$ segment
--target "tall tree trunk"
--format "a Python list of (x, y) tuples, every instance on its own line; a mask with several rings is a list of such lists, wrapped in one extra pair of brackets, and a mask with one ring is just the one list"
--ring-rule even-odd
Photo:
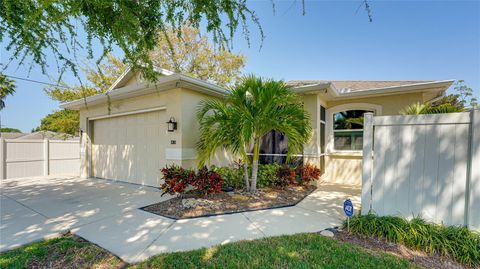
[(250, 191), (252, 193), (256, 192), (257, 177), (258, 171), (259, 154), (260, 150), (260, 140), (255, 138), (254, 143), (252, 166), (252, 173)]
[(246, 158), (244, 162), (244, 173), (245, 185), (246, 191), (250, 191), (249, 177), (248, 168), (248, 158)]

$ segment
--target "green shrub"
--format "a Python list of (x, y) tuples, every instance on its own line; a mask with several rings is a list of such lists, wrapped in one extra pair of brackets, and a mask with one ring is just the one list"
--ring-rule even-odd
[(273, 163), (274, 164), (269, 164), (259, 165), (259, 169), (257, 179), (257, 187), (261, 188), (266, 187), (272, 186), (276, 179), (276, 175), (278, 170), (281, 166), (279, 164)]
[(224, 187), (231, 187), (235, 189), (241, 189), (245, 187), (244, 178), (244, 170), (236, 167), (222, 167), (212, 166), (209, 168), (213, 171), (217, 172), (224, 180)]
[[(301, 184), (310, 182), (319, 176), (319, 171), (317, 167), (306, 165), (308, 166), (291, 167), (287, 165), (282, 166), (276, 163), (268, 164), (259, 165), (259, 170), (257, 176), (257, 187), (261, 188), (274, 186), (283, 187), (297, 183)], [(237, 165), (231, 165), (233, 166), (223, 167), (211, 166), (210, 169), (220, 175), (224, 180), (224, 186), (228, 187), (232, 187), (236, 189), (241, 189), (245, 187), (244, 178), (244, 172), (243, 168)], [(296, 170), (300, 171), (301, 170), (303, 174), (298, 176), (300, 177), (297, 181), (296, 176)], [(247, 169), (251, 174), (251, 166)]]
[[(357, 234), (382, 238), (392, 242), (402, 244), (408, 247), (426, 252), (430, 254), (436, 254), (451, 257), (459, 262), (474, 266), (480, 266), (480, 234), (464, 227), (452, 226), (446, 226), (430, 223), (420, 218), (415, 218), (409, 221), (405, 220), (404, 218), (392, 216), (384, 216), (380, 217), (374, 214), (362, 215), (364, 216), (357, 215), (351, 218), (350, 223), (350, 232)], [(346, 227), (346, 221), (343, 226)]]

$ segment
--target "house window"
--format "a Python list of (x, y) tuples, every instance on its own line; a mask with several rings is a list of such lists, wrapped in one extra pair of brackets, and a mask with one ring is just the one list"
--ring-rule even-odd
[(320, 168), (323, 174), (325, 170), (325, 155), (324, 157), (325, 151), (325, 142), (326, 122), (326, 111), (325, 107), (321, 106), (320, 107)]
[(346, 150), (355, 151), (362, 150), (363, 146), (363, 114), (369, 112), (373, 112), (366, 110), (349, 110), (345, 111), (334, 113), (333, 117), (333, 121), (334, 149), (339, 151)]

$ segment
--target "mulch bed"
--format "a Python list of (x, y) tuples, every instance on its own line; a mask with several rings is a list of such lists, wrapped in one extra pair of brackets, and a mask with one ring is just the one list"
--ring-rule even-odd
[(380, 251), (391, 254), (400, 258), (406, 259), (412, 263), (425, 268), (443, 268), (447, 269), (466, 268), (474, 268), (459, 263), (449, 258), (435, 255), (435, 256), (419, 251), (413, 250), (406, 247), (405, 246), (392, 243), (377, 238), (361, 236), (348, 233), (345, 231), (339, 231), (335, 233), (335, 237), (338, 241), (351, 243), (357, 245), (370, 251), (373, 253)]
[[(173, 219), (182, 219), (236, 213), (266, 209), (294, 206), (317, 188), (311, 185), (309, 186), (292, 186), (284, 189), (276, 188), (264, 188), (260, 189), (254, 194), (242, 191), (228, 192), (223, 192), (210, 195), (205, 197), (195, 192), (189, 192), (180, 196), (158, 203), (141, 208), (146, 211)], [(189, 208), (184, 205), (188, 202), (196, 203)]]

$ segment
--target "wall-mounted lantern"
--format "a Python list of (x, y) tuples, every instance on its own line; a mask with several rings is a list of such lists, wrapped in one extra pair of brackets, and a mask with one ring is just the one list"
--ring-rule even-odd
[(177, 130), (177, 122), (176, 122), (174, 117), (171, 117), (169, 121), (167, 122), (168, 132), (172, 132), (176, 130)]

